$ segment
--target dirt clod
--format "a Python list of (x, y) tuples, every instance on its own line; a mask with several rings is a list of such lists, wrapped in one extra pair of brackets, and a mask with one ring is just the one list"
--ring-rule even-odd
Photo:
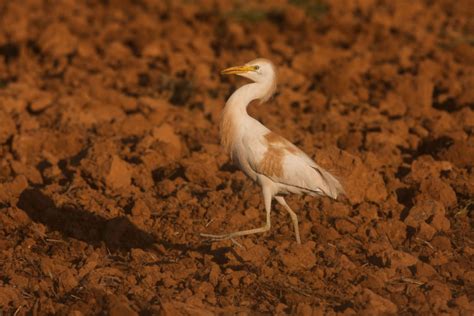
[[(331, 1), (327, 0), (237, 1), (139, 1), (133, 0), (79, 1), (1, 1), (0, 18), (0, 315), (266, 315), (474, 315), (474, 90), (473, 1)], [(298, 216), (302, 245), (296, 244), (292, 220), (286, 211), (274, 202), (269, 232), (212, 243), (199, 233), (222, 233), (261, 227), (266, 222), (261, 190), (233, 165), (219, 144), (219, 119), (226, 99), (246, 79), (219, 75), (222, 68), (243, 64), (257, 57), (270, 58), (278, 68), (278, 93), (266, 104), (251, 103), (247, 111), (271, 129), (295, 143), (341, 181), (347, 193), (339, 202), (326, 198), (289, 196), (285, 199)]]

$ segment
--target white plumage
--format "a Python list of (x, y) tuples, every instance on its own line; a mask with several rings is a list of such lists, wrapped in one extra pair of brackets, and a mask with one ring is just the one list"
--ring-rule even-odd
[(249, 116), (246, 109), (250, 102), (254, 100), (266, 101), (274, 94), (276, 87), (276, 73), (274, 65), (268, 60), (260, 58), (252, 61), (243, 66), (233, 67), (223, 70), (222, 74), (236, 74), (248, 78), (254, 82), (243, 86), (234, 92), (228, 100), (224, 109), (221, 122), (221, 142), (230, 155), (233, 161), (241, 168), (244, 173), (259, 184), (262, 188), (266, 212), (266, 223), (263, 227), (221, 235), (201, 234), (203, 236), (219, 240), (268, 231), (271, 227), (270, 212), (273, 198), (289, 212), (293, 222), (297, 242), (301, 244), (297, 216), (287, 204), (283, 196), (288, 193), (327, 196), (335, 199), (344, 191), (339, 181), (327, 171), (319, 166), (301, 150), (284, 138), (272, 132), (258, 121)]

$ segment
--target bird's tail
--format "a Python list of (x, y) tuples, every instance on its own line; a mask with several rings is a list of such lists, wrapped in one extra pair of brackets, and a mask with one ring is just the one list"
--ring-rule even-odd
[(320, 167), (319, 171), (322, 176), (322, 177), (326, 184), (324, 190), (323, 190), (326, 195), (334, 199), (337, 199), (339, 195), (344, 194), (345, 194), (345, 191), (339, 180), (337, 178), (327, 171), (321, 168)]

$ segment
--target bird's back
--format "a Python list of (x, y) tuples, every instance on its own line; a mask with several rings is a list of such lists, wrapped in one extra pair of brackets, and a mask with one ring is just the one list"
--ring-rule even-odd
[(243, 151), (247, 153), (246, 158), (248, 164), (256, 174), (260, 174), (269, 178), (278, 185), (282, 191), (288, 191), (288, 193), (304, 193), (314, 195), (326, 195), (335, 199), (344, 191), (339, 181), (330, 173), (318, 165), (300, 149), (284, 138), (273, 132), (265, 128), (258, 136), (251, 132), (246, 133), (242, 139)]

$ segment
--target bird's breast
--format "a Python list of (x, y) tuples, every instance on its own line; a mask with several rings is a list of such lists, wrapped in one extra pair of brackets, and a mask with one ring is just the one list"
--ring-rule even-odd
[(222, 116), (220, 124), (220, 130), (221, 144), (229, 155), (233, 158), (233, 147), (237, 139), (237, 128), (235, 120), (227, 110), (225, 109)]

